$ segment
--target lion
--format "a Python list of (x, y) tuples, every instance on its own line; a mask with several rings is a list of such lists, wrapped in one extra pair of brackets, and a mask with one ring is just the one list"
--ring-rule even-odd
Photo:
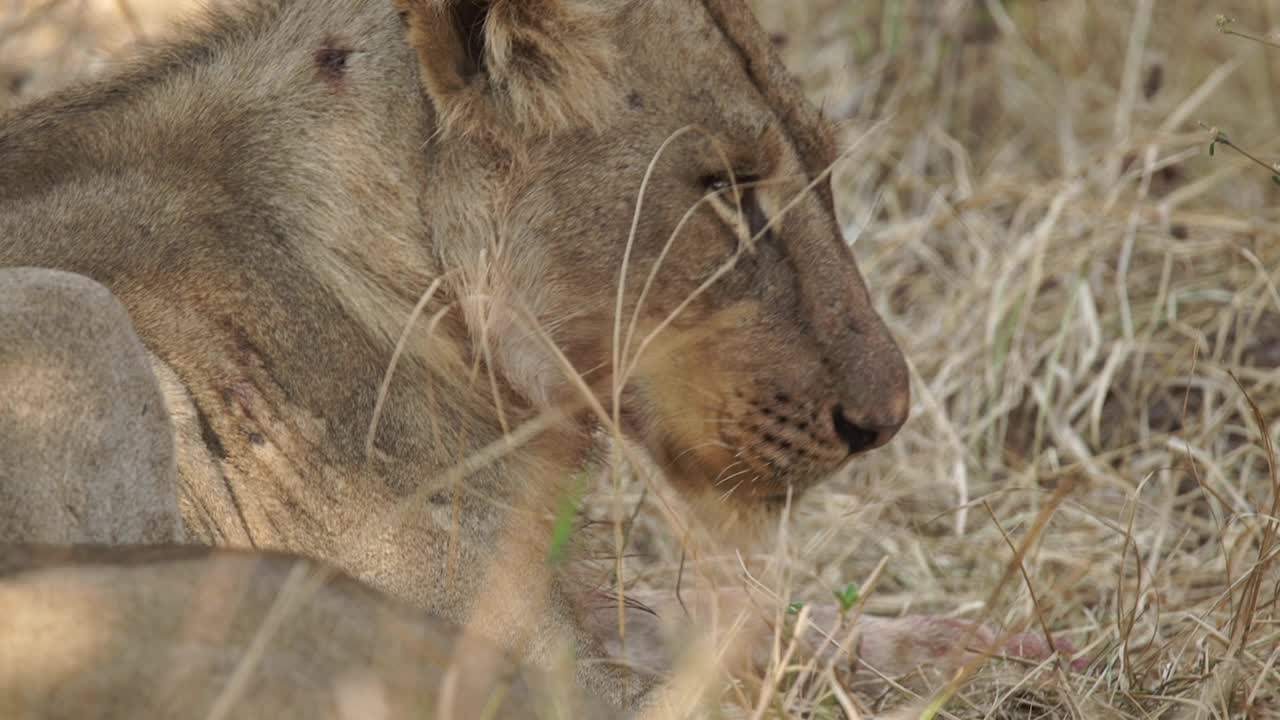
[[(35, 648), (40, 626), (79, 631), (86, 658), (118, 646), (104, 638), (139, 633), (160, 658), (201, 629), (179, 621), (223, 566), (285, 595), (295, 567), (328, 610), (310, 616), (321, 624), (391, 615), (401, 627), (427, 628), (455, 653), (491, 645), (544, 669), (572, 656), (576, 682), (614, 707), (644, 705), (661, 679), (611, 660), (592, 610), (600, 595), (558, 553), (555, 527), (570, 481), (602, 457), (600, 435), (613, 435), (615, 448), (640, 448), (701, 512), (752, 528), (777, 518), (804, 491), (890, 441), (911, 406), (906, 361), (876, 311), (843, 236), (829, 184), (838, 157), (833, 126), (803, 96), (741, 0), (255, 0), (218, 10), (104, 77), (33, 102), (0, 120), (0, 267), (47, 269), (12, 273), (27, 296), (62, 287), (63, 308), (48, 321), (0, 325), (8, 345), (6, 384), (19, 385), (31, 367), (69, 367), (48, 397), (13, 408), (4, 428), (24, 427), (21, 418), (46, 410), (54, 420), (0, 449), (0, 540), (32, 544), (186, 543), (216, 550), (19, 553), (0, 591), (8, 608), (99, 594), (113, 608), (96, 634), (77, 615), (33, 615), (25, 647)], [(862, 643), (863, 652), (901, 663), (942, 657), (936, 637), (913, 643), (921, 621), (868, 625), (889, 640)], [(65, 454), (85, 433), (96, 431), (138, 411), (144, 417), (128, 451)], [(290, 703), (262, 688), (256, 695), (226, 658), (207, 661), (215, 676), (277, 718)], [(323, 634), (286, 632), (295, 657), (333, 657)], [(81, 683), (84, 693), (112, 692), (154, 676), (138, 651), (116, 689)], [(64, 656), (49, 675), (46, 698), (85, 667)], [(101, 523), (102, 507), (137, 517), (132, 535)], [(275, 657), (247, 635), (227, 641), (257, 663)], [(249, 615), (271, 618), (269, 593), (244, 591)], [(74, 430), (79, 406), (103, 407), (98, 430)], [(138, 603), (155, 602), (158, 621), (173, 633), (137, 622)], [(121, 390), (96, 379), (114, 373), (150, 389)], [(44, 331), (66, 341), (51, 350), (29, 342)], [(145, 601), (137, 587), (182, 601)]]

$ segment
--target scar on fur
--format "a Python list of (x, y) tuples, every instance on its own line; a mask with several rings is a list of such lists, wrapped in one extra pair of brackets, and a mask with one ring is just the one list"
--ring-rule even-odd
[(348, 63), (352, 50), (331, 44), (316, 51), (314, 58), (315, 65), (324, 79), (331, 83), (337, 83), (343, 80), (348, 70)]

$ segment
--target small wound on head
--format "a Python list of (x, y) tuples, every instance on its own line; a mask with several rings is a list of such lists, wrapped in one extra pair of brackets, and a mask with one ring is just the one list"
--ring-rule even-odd
[(334, 82), (338, 81), (344, 78), (348, 68), (348, 61), (351, 51), (347, 49), (332, 47), (323, 47), (315, 53), (315, 65), (325, 79)]

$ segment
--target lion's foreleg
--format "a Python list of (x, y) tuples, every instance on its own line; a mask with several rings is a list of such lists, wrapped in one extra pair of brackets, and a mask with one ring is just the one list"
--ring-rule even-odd
[(128, 313), (106, 288), (86, 277), (58, 271), (23, 268), (0, 270), (0, 542), (141, 544), (171, 542), (182, 536), (177, 509), (174, 448), (170, 422), (145, 350), (132, 326)]

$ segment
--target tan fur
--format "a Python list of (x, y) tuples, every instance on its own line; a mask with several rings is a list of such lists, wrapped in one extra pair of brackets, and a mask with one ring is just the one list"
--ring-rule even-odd
[[(395, 0), (257, 0), (211, 19), (104, 80), (36, 102), (0, 124), (0, 265), (33, 265), (80, 273), (102, 283), (123, 303), (154, 364), (177, 437), (180, 512), (186, 535), (198, 543), (280, 551), (323, 560), (398, 601), (474, 629), (528, 659), (548, 665), (571, 650), (582, 685), (622, 705), (645, 695), (651, 681), (606, 660), (600, 639), (586, 629), (582, 581), (550, 562), (550, 532), (568, 480), (593, 461), (594, 434), (614, 417), (691, 499), (755, 517), (774, 517), (780, 505), (890, 438), (907, 416), (906, 365), (877, 315), (835, 220), (827, 173), (836, 159), (832, 134), (787, 75), (745, 5), (727, 0)], [(703, 183), (716, 176), (749, 181), (739, 188)]]
[(0, 715), (9, 720), (69, 718), (280, 718), (351, 720), (377, 718), (475, 718), (488, 706), (504, 719), (553, 717), (596, 718), (614, 717), (617, 711), (582, 699), (537, 671), (515, 666), (479, 638), (465, 636), (457, 628), (384, 598), (323, 565), (283, 555), (199, 549), (60, 549), (0, 547), (0, 678)]

